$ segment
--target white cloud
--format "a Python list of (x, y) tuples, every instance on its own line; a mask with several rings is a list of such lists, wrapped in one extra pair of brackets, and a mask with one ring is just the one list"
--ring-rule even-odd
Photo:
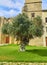
[(12, 2), (9, 0), (0, 0), (0, 5), (4, 6), (11, 7), (13, 6)]
[(0, 0), (0, 5), (5, 6), (11, 8), (15, 8), (19, 7), (19, 8), (23, 6), (23, 3), (22, 3), (17, 0), (15, 3), (11, 0)]
[[(7, 7), (11, 9), (8, 11), (5, 9), (6, 10), (2, 9), (0, 11), (0, 16), (4, 16), (9, 17), (15, 16), (19, 13), (20, 13), (24, 4), (25, 3), (21, 1), (23, 0), (0, 0), (0, 6)], [(15, 10), (13, 9), (18, 9), (20, 11)]]
[(18, 15), (19, 12), (18, 12), (14, 10), (4, 11), (6, 10), (0, 10), (0, 16), (8, 17), (12, 17)]

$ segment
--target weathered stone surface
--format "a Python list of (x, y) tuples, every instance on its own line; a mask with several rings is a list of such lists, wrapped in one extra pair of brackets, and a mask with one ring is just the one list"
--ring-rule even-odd
[(34, 63), (22, 62), (0, 62), (0, 65), (47, 65), (47, 63)]

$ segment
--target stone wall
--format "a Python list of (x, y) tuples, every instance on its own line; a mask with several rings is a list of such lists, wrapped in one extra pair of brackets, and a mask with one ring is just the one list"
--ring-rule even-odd
[(0, 65), (47, 65), (47, 63), (34, 63), (22, 62), (0, 62)]
[(43, 37), (37, 38), (39, 37), (32, 39), (31, 39), (29, 43), (29, 45), (36, 46), (44, 46), (43, 41)]
[(25, 0), (25, 7), (24, 5), (23, 10), (27, 9), (25, 10), (27, 11), (22, 11), (27, 14), (29, 18), (31, 18), (31, 14), (34, 13), (35, 13), (35, 17), (38, 16), (42, 16), (42, 0)]

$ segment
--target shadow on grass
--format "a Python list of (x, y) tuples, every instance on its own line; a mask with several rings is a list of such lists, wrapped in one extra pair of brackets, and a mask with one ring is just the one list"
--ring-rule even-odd
[(40, 55), (41, 56), (47, 56), (47, 50), (45, 49), (35, 49), (31, 50), (25, 50), (30, 53), (30, 52), (36, 54)]

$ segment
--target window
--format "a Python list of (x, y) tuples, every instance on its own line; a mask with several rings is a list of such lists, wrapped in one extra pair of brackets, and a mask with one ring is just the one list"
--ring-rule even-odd
[(31, 16), (34, 17), (35, 17), (35, 13), (31, 13)]
[(47, 31), (47, 26), (46, 28), (46, 33)]
[(47, 18), (45, 18), (46, 24), (47, 22)]

